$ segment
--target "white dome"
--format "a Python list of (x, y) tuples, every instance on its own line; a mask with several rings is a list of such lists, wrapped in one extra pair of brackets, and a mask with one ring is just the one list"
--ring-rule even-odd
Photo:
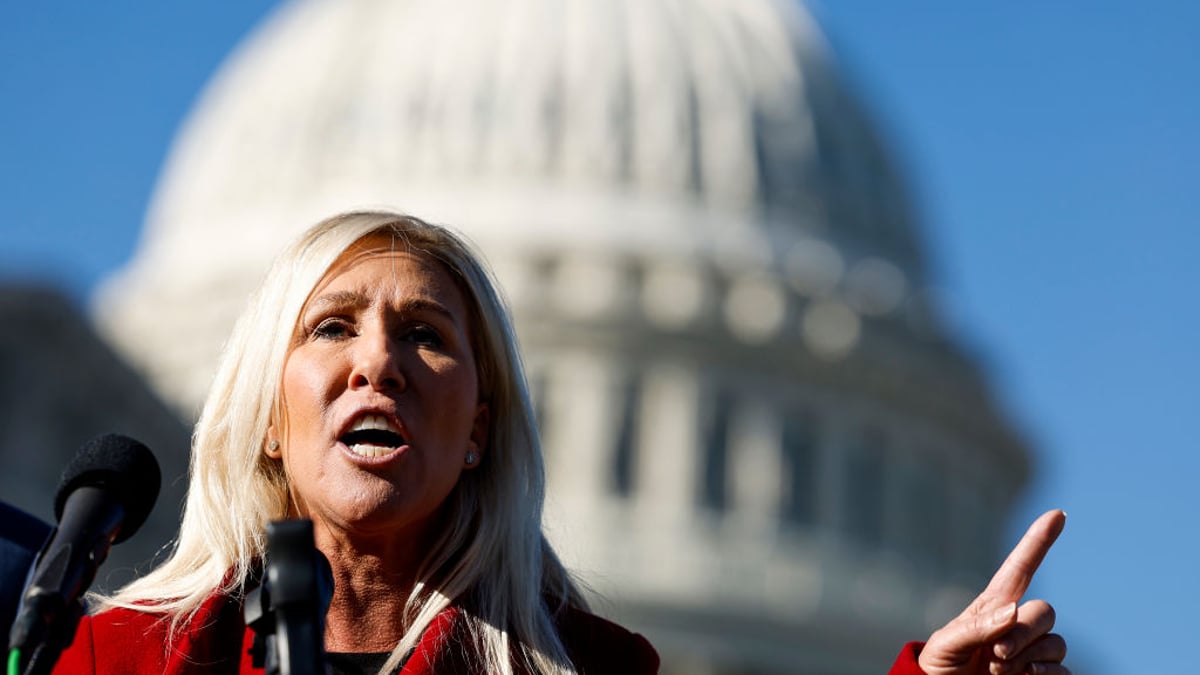
[[(810, 18), (794, 4), (769, 0), (608, 0), (601, 2), (546, 0), (357, 0), (353, 2), (306, 0), (287, 5), (227, 63), (202, 100), (176, 146), (147, 221), (143, 254), (177, 275), (276, 250), (278, 237), (348, 205), (392, 205), (467, 228), (482, 239), (495, 229), (511, 239), (516, 223), (535, 241), (556, 233), (576, 240), (589, 235), (639, 248), (648, 243), (678, 246), (763, 247), (764, 232), (746, 232), (751, 222), (779, 222), (895, 262), (913, 279), (923, 276), (904, 195), (865, 116), (828, 67), (825, 46)], [(566, 228), (586, 206), (594, 212), (593, 228)], [(698, 207), (707, 217), (661, 217), (679, 206)], [(610, 207), (616, 193), (623, 207)]]
[[(880, 260), (896, 272), (900, 286), (920, 290), (926, 273), (903, 188), (863, 111), (838, 81), (814, 22), (797, 4), (780, 0), (413, 0), (297, 1), (285, 5), (228, 60), (199, 101), (170, 154), (135, 259), (98, 296), (100, 321), (172, 398), (194, 406), (209, 380), (194, 364), (208, 361), (244, 297), (282, 242), (324, 216), (352, 208), (386, 206), (455, 226), (480, 243), (494, 261), (513, 251), (594, 250), (648, 252), (681, 260), (701, 256), (733, 269), (770, 268), (802, 290), (812, 279), (812, 252), (835, 251), (837, 271), (859, 259)], [(145, 357), (145, 343), (172, 344)]]

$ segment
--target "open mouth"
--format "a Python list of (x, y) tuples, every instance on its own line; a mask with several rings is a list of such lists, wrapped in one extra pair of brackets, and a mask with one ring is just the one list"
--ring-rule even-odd
[(368, 414), (358, 419), (348, 431), (339, 438), (353, 453), (365, 457), (372, 458), (385, 456), (392, 453), (398, 448), (406, 444), (406, 440), (384, 415)]

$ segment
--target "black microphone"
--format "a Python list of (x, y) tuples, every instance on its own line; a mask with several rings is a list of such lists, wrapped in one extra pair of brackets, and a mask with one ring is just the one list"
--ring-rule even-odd
[(55, 497), (56, 526), (34, 562), (9, 637), (10, 659), (18, 658), (22, 673), (49, 672), (61, 652), (70, 642), (83, 611), (82, 597), (113, 544), (126, 540), (143, 524), (152, 509), (160, 488), (161, 473), (153, 454), (140, 442), (122, 435), (110, 434), (93, 439), (83, 446), (66, 468)]
[(324, 620), (332, 598), (334, 582), (328, 560), (315, 546), (312, 521), (308, 519), (272, 521), (266, 527), (268, 543), (266, 572), (261, 584), (246, 595), (244, 607), (245, 622), (255, 633), (250, 653), (253, 666), (263, 668), (266, 675), (328, 675), (329, 670), (324, 651)]

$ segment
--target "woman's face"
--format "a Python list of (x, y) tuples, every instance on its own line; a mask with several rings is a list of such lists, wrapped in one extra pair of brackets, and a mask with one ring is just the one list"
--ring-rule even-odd
[(467, 303), (448, 272), (438, 263), (422, 255), (394, 250), (389, 236), (364, 240), (343, 255), (307, 300), (283, 374), (282, 391), (285, 414), (277, 454), (283, 458), (298, 515), (313, 518), (316, 523), (348, 534), (400, 536), (407, 540), (427, 534), (429, 524), (463, 472), (478, 463), (487, 437), (488, 410), (480, 400)]

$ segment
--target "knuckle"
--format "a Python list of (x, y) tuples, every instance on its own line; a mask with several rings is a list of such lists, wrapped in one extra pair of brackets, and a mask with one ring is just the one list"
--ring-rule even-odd
[(1068, 652), (1068, 646), (1066, 640), (1059, 634), (1052, 633), (1045, 636), (1045, 640), (1048, 644), (1048, 648), (1051, 652), (1055, 660), (1062, 661), (1066, 656)]
[(1041, 599), (1036, 599), (1026, 602), (1021, 609), (1021, 613), (1024, 619), (1023, 623), (1027, 623), (1040, 629), (1038, 632), (1043, 633), (1047, 632), (1052, 629), (1056, 621), (1056, 612), (1051, 604)]

